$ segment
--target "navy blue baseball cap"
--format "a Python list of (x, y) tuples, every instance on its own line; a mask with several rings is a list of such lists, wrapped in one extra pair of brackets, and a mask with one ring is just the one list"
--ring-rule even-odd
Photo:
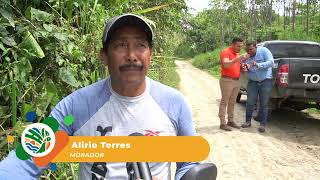
[(151, 27), (142, 17), (132, 14), (124, 14), (122, 15), (113, 17), (108, 21), (107, 22), (104, 28), (103, 34), (102, 41), (104, 48), (109, 43), (112, 36), (115, 31), (120, 28), (124, 26), (131, 25), (139, 27), (142, 30), (146, 33), (148, 39), (147, 39), (152, 46), (153, 43), (154, 35), (153, 31)]

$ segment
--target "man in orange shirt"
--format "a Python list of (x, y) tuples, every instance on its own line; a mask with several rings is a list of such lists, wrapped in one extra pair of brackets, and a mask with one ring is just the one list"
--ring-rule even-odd
[[(231, 131), (231, 127), (239, 129), (240, 127), (234, 121), (233, 117), (234, 109), (234, 105), (236, 101), (236, 98), (240, 89), (239, 76), (240, 78), (240, 59), (247, 59), (249, 55), (245, 54), (240, 56), (239, 53), (243, 45), (243, 39), (239, 38), (233, 38), (231, 46), (225, 49), (220, 53), (221, 71), (221, 78), (219, 82), (221, 91), (221, 99), (219, 108), (220, 128), (226, 131)], [(225, 118), (226, 110), (227, 108), (228, 120), (227, 124)]]

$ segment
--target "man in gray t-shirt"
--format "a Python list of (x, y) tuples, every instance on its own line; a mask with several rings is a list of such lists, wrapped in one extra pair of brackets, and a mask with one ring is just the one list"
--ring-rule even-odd
[[(105, 27), (102, 41), (103, 45), (101, 52), (101, 56), (103, 61), (108, 68), (110, 77), (78, 90), (74, 92), (60, 101), (50, 115), (59, 121), (60, 129), (66, 131), (69, 135), (82, 136), (126, 136), (136, 132), (151, 136), (192, 136), (196, 135), (195, 129), (192, 122), (192, 116), (189, 108), (182, 95), (176, 90), (146, 77), (147, 72), (151, 61), (153, 41), (153, 32), (151, 27), (141, 17), (130, 14), (126, 14), (112, 18)], [(32, 160), (23, 161), (18, 158), (13, 150), (4, 161), (0, 162), (0, 179), (35, 179), (39, 177), (44, 169), (36, 167)], [(128, 179), (125, 163), (108, 163), (100, 162), (98, 163), (80, 163), (79, 174), (79, 179), (83, 180), (92, 179), (102, 179), (115, 180)], [(162, 163), (149, 163), (152, 176), (158, 179), (165, 180), (171, 179), (170, 163), (166, 162)], [(175, 179), (180, 179), (184, 173), (198, 163), (184, 162), (182, 163), (177, 163), (177, 169)], [(70, 114), (75, 118), (75, 122), (69, 126), (63, 122), (63, 118)]]

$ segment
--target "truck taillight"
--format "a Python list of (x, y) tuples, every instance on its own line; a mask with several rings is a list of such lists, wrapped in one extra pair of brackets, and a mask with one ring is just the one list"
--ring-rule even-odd
[(288, 82), (289, 68), (288, 64), (282, 64), (279, 69), (277, 79), (277, 83), (279, 87), (288, 87)]

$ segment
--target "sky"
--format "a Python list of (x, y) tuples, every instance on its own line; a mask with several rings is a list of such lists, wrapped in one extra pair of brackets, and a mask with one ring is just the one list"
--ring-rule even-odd
[(190, 13), (194, 14), (194, 15), (198, 13), (199, 12), (200, 12), (206, 8), (209, 8), (209, 4), (210, 0), (185, 0), (185, 1), (187, 4), (189, 8), (193, 8), (194, 9), (190, 9)]

